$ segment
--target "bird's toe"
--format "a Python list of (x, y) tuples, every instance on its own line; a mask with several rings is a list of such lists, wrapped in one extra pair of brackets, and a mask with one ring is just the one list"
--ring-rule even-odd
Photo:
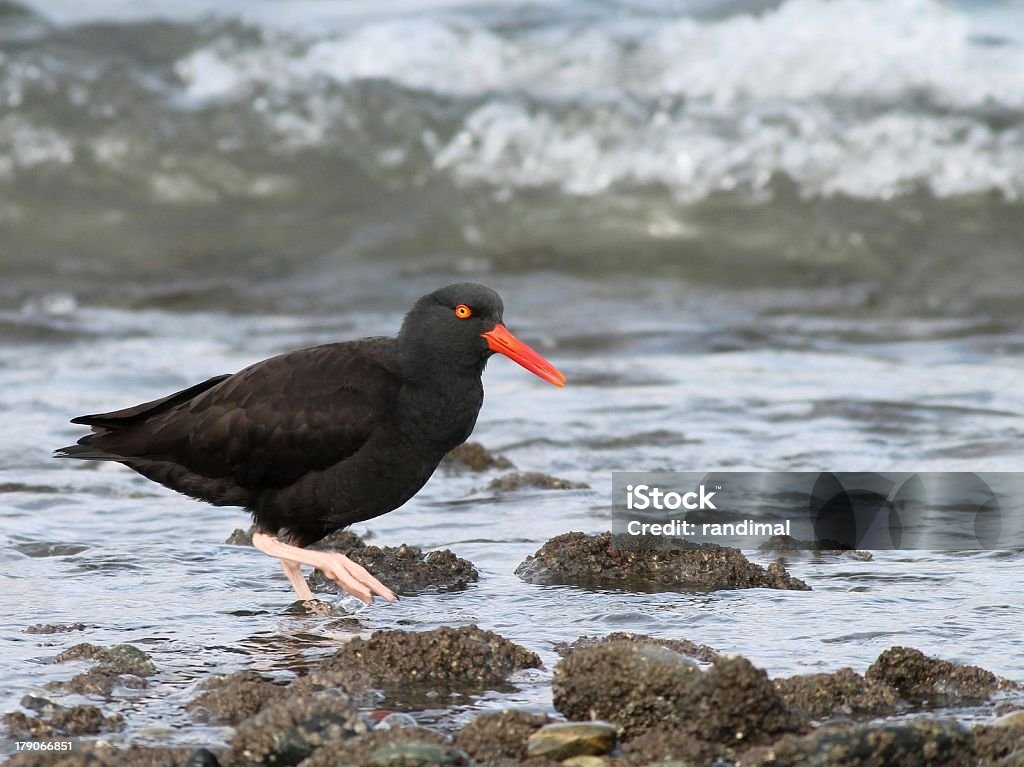
[(396, 602), (397, 598), (392, 591), (385, 586), (362, 566), (343, 555), (337, 554), (332, 563), (332, 569), (336, 575), (332, 574), (331, 577), (345, 589), (365, 602), (371, 603), (374, 595), (378, 595), (390, 602)]

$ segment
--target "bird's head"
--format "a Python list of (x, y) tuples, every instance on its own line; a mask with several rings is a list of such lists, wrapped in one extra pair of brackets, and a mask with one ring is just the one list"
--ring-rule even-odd
[(419, 299), (405, 318), (399, 336), (403, 352), (411, 360), (423, 354), (445, 366), (482, 368), (487, 359), (494, 353), (503, 354), (544, 380), (560, 387), (565, 384), (565, 376), (541, 355), (511, 334), (503, 324), (503, 301), (495, 291), (479, 283), (458, 283), (442, 288)]

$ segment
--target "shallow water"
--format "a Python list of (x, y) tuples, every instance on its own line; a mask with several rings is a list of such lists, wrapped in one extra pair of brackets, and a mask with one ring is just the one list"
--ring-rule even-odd
[[(591, 491), (525, 491), (494, 497), (484, 490), (490, 476), (440, 472), (406, 508), (363, 525), (379, 544), (450, 548), (479, 567), (481, 580), (464, 592), (418, 596), (357, 610), (365, 629), (478, 623), (541, 653), (549, 672), (528, 672), (521, 692), (455, 702), (469, 708), (516, 704), (550, 708), (548, 674), (556, 660), (553, 643), (622, 629), (685, 638), (746, 655), (776, 675), (851, 667), (862, 671), (883, 648), (898, 644), (982, 666), (1014, 679), (1024, 679), (1020, 555), (996, 552), (950, 554), (915, 552), (878, 553), (872, 562), (826, 558), (793, 561), (792, 571), (811, 585), (813, 592), (738, 591), (707, 594), (644, 594), (525, 584), (512, 571), (547, 539), (567, 530), (609, 530), (610, 472), (614, 469), (659, 468), (1012, 469), (1020, 437), (1020, 364), (943, 338), (882, 343), (830, 341), (826, 347), (792, 329), (779, 349), (735, 342), (744, 327), (738, 316), (721, 328), (708, 315), (673, 333), (645, 326), (645, 300), (586, 299), (599, 285), (574, 282), (575, 312), (543, 309), (542, 287), (512, 278), (505, 291), (510, 325), (545, 346), (572, 382), (562, 392), (546, 386), (505, 360), (493, 360), (485, 377), (487, 399), (475, 437), (527, 470), (542, 470), (591, 484)], [(75, 308), (75, 325), (104, 328), (81, 339), (9, 344), (0, 353), (7, 434), (0, 477), (3, 505), (2, 644), (7, 663), (0, 685), (0, 708), (11, 709), (25, 692), (71, 675), (72, 667), (45, 665), (59, 649), (78, 641), (135, 643), (151, 653), (162, 673), (151, 690), (128, 694), (128, 737), (201, 743), (217, 735), (189, 722), (182, 708), (196, 682), (214, 672), (238, 669), (297, 670), (350, 633), (325, 619), (285, 615), (291, 594), (277, 564), (252, 550), (221, 544), (234, 527), (246, 525), (245, 513), (197, 504), (154, 486), (123, 468), (51, 460), (49, 450), (73, 440), (78, 431), (64, 422), (75, 414), (135, 402), (287, 347), (319, 340), (351, 322), (353, 334), (394, 328), (400, 315), (300, 317)], [(87, 631), (48, 636), (22, 634), (31, 623), (87, 623)], [(699, 340), (717, 332), (734, 338), (726, 352)]]
[[(539, 652), (548, 670), (523, 674), (520, 692), (478, 696), (421, 718), (451, 724), (475, 709), (518, 704), (548, 708), (554, 643), (622, 629), (688, 639), (746, 655), (776, 675), (851, 667), (862, 672), (882, 649), (898, 643), (1024, 681), (1024, 574), (1019, 553), (879, 552), (872, 561), (803, 558), (789, 565), (812, 592), (632, 593), (525, 584), (512, 573), (518, 563), (559, 532), (608, 530), (612, 470), (914, 470), (1016, 471), (1024, 432), (1024, 351), (1023, 171), (1020, 6), (802, 1), (776, 5), (670, 4), (408, 3), (401, 18), (365, 4), (301, 4), (352, 11), (309, 24), (310, 15), (275, 16), (264, 4), (221, 5), (218, 19), (202, 3), (184, 4), (168, 24), (138, 19), (128, 3), (36, 3), (37, 17), (0, 7), (0, 228), (4, 277), (0, 289), (0, 650), (0, 712), (78, 667), (47, 662), (73, 642), (134, 643), (152, 654), (160, 672), (151, 688), (118, 696), (129, 729), (117, 738), (207, 744), (225, 734), (191, 722), (182, 706), (208, 674), (246, 668), (287, 674), (350, 635), (328, 619), (287, 615), (290, 591), (275, 561), (222, 542), (247, 516), (180, 498), (119, 467), (54, 461), (49, 453), (80, 435), (70, 417), (138, 403), (284, 350), (337, 339), (394, 332), (413, 297), (455, 279), (480, 279), (502, 292), (509, 327), (552, 359), (570, 378), (560, 392), (499, 358), (485, 372), (486, 401), (474, 437), (519, 467), (589, 483), (592, 491), (486, 492), (491, 475), (440, 473), (405, 508), (356, 528), (378, 543), (450, 548), (480, 569), (480, 581), (464, 592), (423, 595), (355, 611), (366, 629), (477, 623)], [(46, 636), (22, 633), (32, 623), (79, 623), (86, 631)], [(859, 52), (870, 37), (878, 69), (865, 70)], [(365, 53), (412, 40), (402, 52), (376, 59)], [(825, 30), (839, 30), (829, 55), (815, 42)]]

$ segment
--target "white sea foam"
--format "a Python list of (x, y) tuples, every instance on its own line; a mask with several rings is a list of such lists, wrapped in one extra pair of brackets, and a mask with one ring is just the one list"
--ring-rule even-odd
[(684, 114), (627, 124), (609, 119), (580, 130), (576, 120), (534, 111), (519, 102), (486, 103), (467, 117), (464, 129), (436, 156), (436, 164), (466, 183), (486, 183), (520, 188), (560, 185), (571, 194), (597, 194), (613, 186), (662, 184), (686, 201), (733, 189), (763, 190), (776, 172), (794, 179), (806, 194), (889, 198), (924, 185), (939, 197), (997, 189), (1010, 199), (1024, 195), (1024, 132), (1019, 128), (997, 131), (976, 120), (958, 116), (930, 116), (889, 112), (843, 125), (817, 107), (801, 108), (784, 115), (751, 115), (735, 124), (727, 134), (719, 128), (722, 121)]
[[(177, 63), (187, 97), (200, 102), (242, 100), (263, 92), (283, 103), (304, 98), (303, 109), (265, 109), (269, 122), (291, 148), (332, 140), (331, 126), (339, 120), (360, 121), (326, 91), (363, 80), (380, 80), (464, 104), (459, 119), (431, 152), (433, 168), (464, 185), (482, 184), (504, 189), (554, 186), (577, 196), (656, 183), (689, 201), (723, 189), (763, 190), (775, 173), (791, 177), (805, 194), (887, 198), (922, 187), (941, 197), (996, 190), (1012, 200), (1024, 196), (1024, 76), (1024, 47), (1018, 39), (977, 38), (972, 17), (933, 0), (791, 0), (771, 12), (716, 20), (628, 18), (581, 26), (568, 22), (520, 31), (490, 29), (466, 16), (434, 16), (376, 21), (307, 38), (268, 32), (264, 44), (240, 48), (218, 40)], [(395, 154), (382, 145), (380, 156)]]
[(232, 53), (203, 48), (182, 65), (199, 74), (190, 86), (195, 96), (227, 92), (246, 79), (279, 79), (283, 72), (304, 80), (319, 75), (341, 82), (370, 78), (386, 79), (414, 89), (461, 96), (524, 91), (544, 98), (578, 98), (600, 94), (637, 94), (649, 97), (684, 96), (723, 106), (828, 96), (902, 100), (908, 93), (924, 94), (949, 107), (1024, 106), (1024, 48), (1008, 39), (1004, 45), (978, 42), (969, 17), (933, 0), (894, 0), (883, 4), (869, 0), (791, 0), (770, 13), (737, 16), (709, 23), (685, 17), (667, 23), (662, 19), (613, 20), (582, 29), (570, 24), (515, 34), (491, 30), (464, 17), (429, 17), (373, 22), (313, 41), (299, 58), (283, 60), (278, 49)]
[(74, 150), (72, 144), (63, 136), (51, 128), (39, 125), (19, 115), (11, 114), (0, 118), (0, 177), (17, 169), (26, 169), (48, 164), (63, 165), (71, 163), (74, 158)]
[(865, 0), (791, 0), (772, 12), (759, 17), (743, 16), (708, 25), (685, 19), (660, 30), (640, 57), (649, 58), (655, 75), (654, 90), (706, 99), (716, 104), (761, 103), (777, 99), (804, 100), (819, 97), (849, 97), (897, 101), (918, 93), (949, 107), (1024, 106), (1024, 50), (1018, 45), (984, 45), (975, 40), (970, 18), (933, 0), (896, 0), (882, 3)]

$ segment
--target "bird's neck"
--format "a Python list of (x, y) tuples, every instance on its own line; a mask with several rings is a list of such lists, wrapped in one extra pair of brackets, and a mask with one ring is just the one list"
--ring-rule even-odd
[(474, 366), (447, 364), (435, 356), (402, 360), (403, 382), (399, 403), (400, 421), (412, 433), (428, 436), (442, 455), (464, 441), (473, 430), (483, 399), (481, 375), (486, 359)]
[(462, 350), (454, 349), (449, 350), (435, 344), (428, 347), (414, 339), (399, 337), (397, 350), (399, 363), (405, 380), (423, 387), (428, 385), (448, 386), (474, 382), (478, 385), (487, 360), (486, 356), (466, 356)]

